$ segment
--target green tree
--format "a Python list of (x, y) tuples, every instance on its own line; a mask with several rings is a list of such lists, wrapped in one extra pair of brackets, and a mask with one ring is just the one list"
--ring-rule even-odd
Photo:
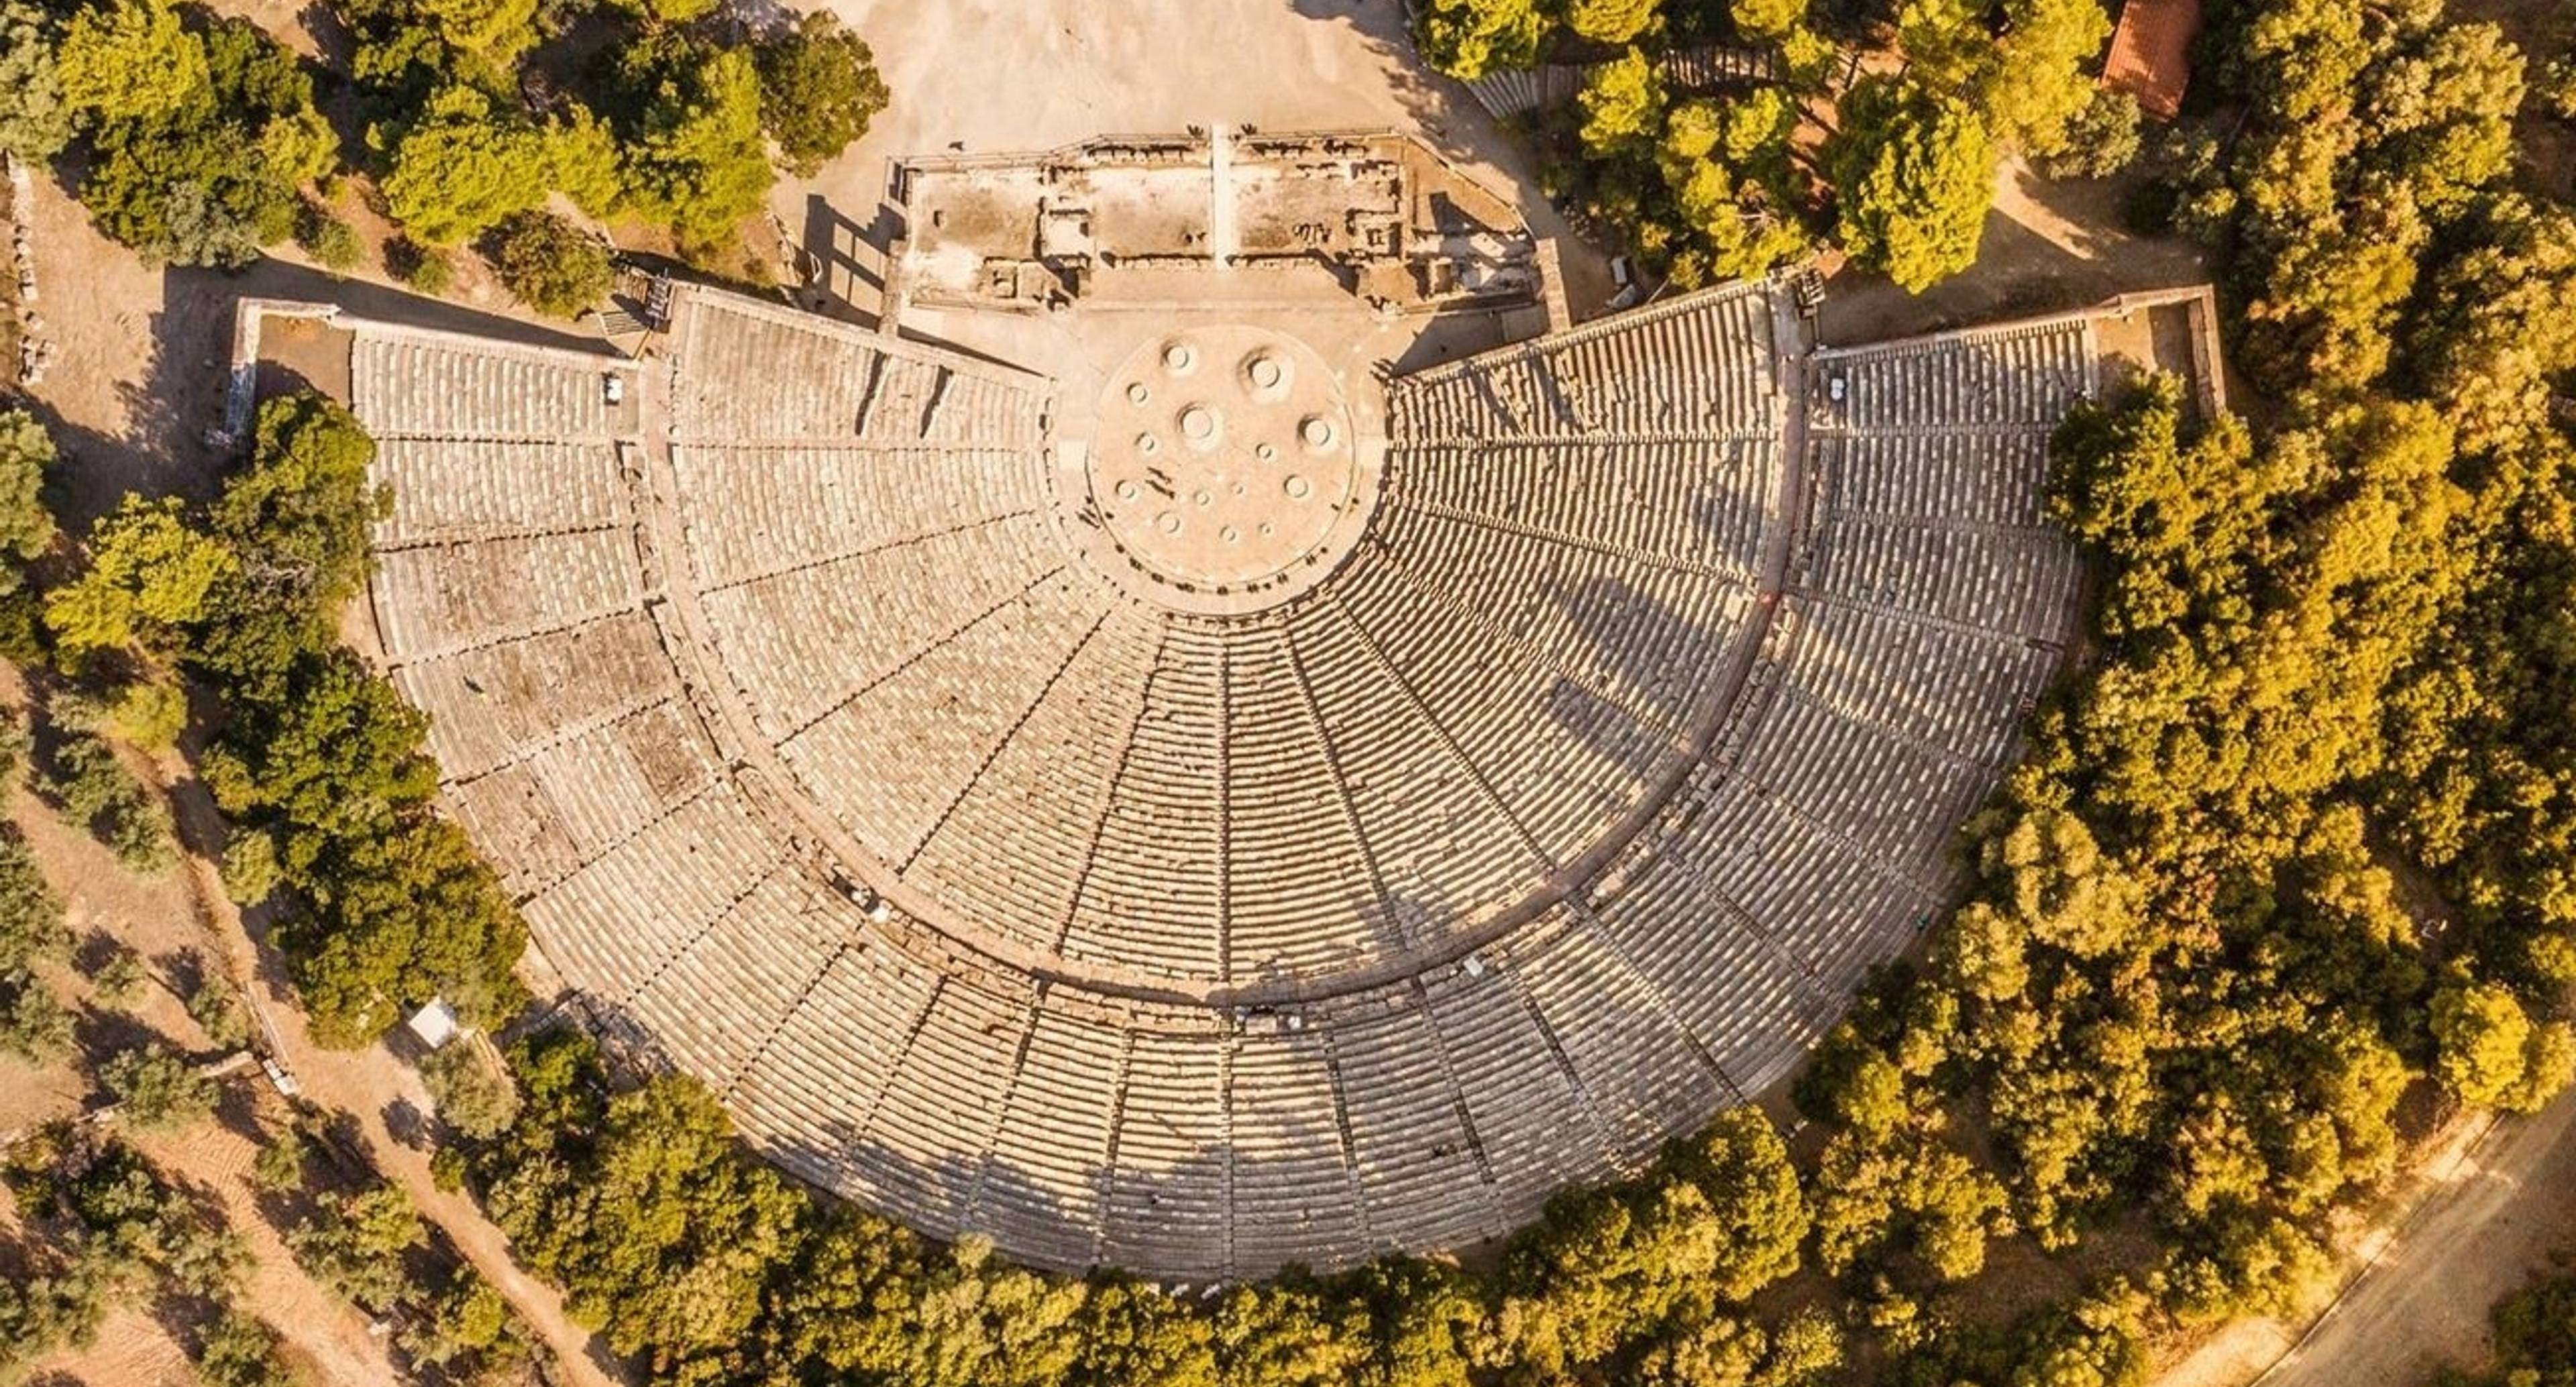
[(1535, 0), (1428, 0), (1415, 10), (1413, 35), (1422, 58), (1434, 69), (1462, 80), (1473, 80), (1498, 71), (1536, 66), (1549, 21)]
[(416, 1328), (407, 1332), (402, 1342), (405, 1352), (417, 1361), (441, 1366), (470, 1355), (486, 1355), (501, 1347), (512, 1323), (509, 1305), (500, 1292), (469, 1265), (460, 1267), (448, 1288), (440, 1294), (427, 1318)]
[(70, 959), (73, 940), (65, 921), (66, 902), (44, 875), (24, 837), (14, 823), (0, 824), (0, 973), (17, 973), (39, 963), (61, 963)]
[(45, 594), (45, 617), (67, 659), (144, 643), (157, 646), (172, 643), (180, 629), (202, 618), (209, 592), (230, 573), (236, 561), (223, 546), (190, 526), (178, 501), (168, 498), (153, 502), (129, 495), (116, 512), (95, 524), (86, 544), (88, 563), (78, 578)]
[(385, 1314), (406, 1297), (412, 1287), (403, 1262), (407, 1253), (425, 1241), (425, 1230), (408, 1195), (399, 1186), (379, 1184), (361, 1192), (325, 1197), (311, 1218), (288, 1232), (287, 1241), (298, 1259), (322, 1284), (371, 1312)]
[(148, 874), (164, 870), (176, 859), (168, 806), (125, 766), (111, 746), (93, 734), (78, 733), (66, 738), (56, 751), (47, 787), (69, 818), (84, 825), (130, 869)]
[(761, 123), (761, 87), (750, 54), (744, 49), (718, 49), (671, 34), (637, 46), (622, 58), (619, 78), (636, 113), (624, 131), (627, 185), (635, 210), (669, 224), (684, 244), (714, 245), (732, 233), (737, 223), (760, 208), (773, 179)]
[(255, 907), (267, 901), (275, 891), (281, 878), (275, 837), (261, 829), (240, 828), (233, 831), (226, 843), (220, 863), (220, 874), (228, 896), (239, 906)]
[(2097, 88), (2079, 111), (2068, 120), (2058, 149), (2035, 158), (2036, 165), (2045, 176), (2056, 179), (2105, 178), (2120, 172), (2135, 162), (2142, 148), (2141, 113), (2133, 96), (2107, 88)]
[(337, 844), (372, 837), (393, 828), (407, 811), (425, 804), (436, 787), (436, 767), (420, 752), (427, 720), (352, 654), (334, 649), (308, 655), (296, 665), (280, 701), (245, 712), (204, 759), (203, 775), (218, 804), (231, 814), (269, 813), (289, 824), (286, 859), (290, 873), (308, 874), (318, 858)]
[(1219, 1376), (1209, 1321), (1151, 1287), (1121, 1274), (1101, 1278), (1091, 1286), (1075, 1324), (1081, 1348), (1068, 1383), (1081, 1387), (1216, 1387)]
[(300, 1189), (303, 1184), (307, 1143), (301, 1134), (290, 1127), (279, 1130), (262, 1145), (254, 1158), (252, 1173), (253, 1183), (264, 1192), (281, 1193)]
[(2111, 18), (2099, 0), (2005, 0), (1993, 6), (1976, 0), (1910, 0), (1899, 13), (1899, 39), (1922, 80), (1940, 89), (1964, 91), (2000, 143), (2036, 155), (2054, 155), (2066, 150), (2069, 126), (2093, 103), (2098, 88), (2088, 71), (2112, 32)]
[(195, 1360), (196, 1370), (208, 1387), (290, 1387), (298, 1380), (280, 1350), (277, 1334), (255, 1316), (236, 1310), (226, 1310), (204, 1333)]
[(494, 243), (494, 261), (504, 286), (532, 307), (554, 316), (571, 317), (599, 302), (613, 284), (613, 270), (606, 247), (565, 220), (548, 214), (529, 212), (511, 218), (500, 227)]
[(109, 947), (92, 972), (91, 979), (101, 999), (118, 1008), (130, 1007), (152, 980), (150, 971), (139, 953), (124, 944), (116, 944)]
[[(591, 1151), (579, 1171), (530, 1167), (492, 1190), (493, 1214), (531, 1265), (559, 1279), (576, 1316), (602, 1327), (613, 1350), (643, 1356), (655, 1372), (697, 1382), (737, 1370), (761, 1307), (766, 1281), (798, 1248), (803, 1200), (771, 1171), (737, 1152), (730, 1123), (712, 1095), (692, 1080), (665, 1076), (612, 1100)], [(959, 1310), (979, 1312), (973, 1302), (959, 1302)]]
[[(258, 247), (292, 235), (301, 209), (300, 187), (329, 170), (336, 160), (336, 136), (312, 102), (311, 86), (291, 54), (246, 19), (218, 19), (201, 37), (177, 26), (176, 14), (157, 0), (123, 0), (120, 9), (101, 13), (91, 60), (64, 66), (66, 93), (94, 125), (91, 161), (78, 192), (104, 231), (152, 261), (239, 267), (255, 257)], [(79, 51), (66, 36), (66, 56)]]
[(376, 138), (389, 146), (387, 171), (381, 183), (389, 209), (411, 237), (431, 247), (456, 247), (515, 216), (543, 206), (551, 189), (578, 183), (595, 198), (597, 176), (587, 156), (588, 125), (580, 122), (545, 128), (497, 105), (480, 87), (453, 81), (432, 93), (423, 107), (394, 133), (379, 129)]
[(2563, 1022), (2536, 1023), (2510, 990), (2496, 983), (2449, 986), (2436, 994), (2431, 1002), (2430, 1021), (2437, 1048), (2436, 1069), (2446, 1086), (2465, 1103), (2517, 1112), (2536, 1111), (2576, 1076), (2576, 1042)]
[(62, 99), (91, 123), (111, 125), (173, 118), (213, 90), (204, 40), (185, 28), (173, 0), (113, 0), (76, 13), (67, 26), (56, 55)]
[(471, 57), (473, 66), (486, 73), (508, 73), (523, 53), (539, 37), (539, 0), (405, 0), (405, 6), (440, 43)]
[(175, 678), (162, 669), (145, 666), (103, 689), (72, 689), (57, 696), (52, 703), (57, 723), (66, 728), (119, 739), (150, 751), (166, 750), (174, 745), (187, 720), (186, 694)]
[(1603, 157), (1640, 151), (1651, 146), (1662, 134), (1665, 96), (1661, 76), (1654, 64), (1640, 51), (1631, 47), (1621, 58), (1599, 66), (1588, 72), (1577, 99), (1583, 118), (1578, 134), (1586, 150)]
[(195, 984), (186, 995), (185, 1008), (215, 1046), (229, 1050), (239, 1050), (248, 1046), (252, 1039), (250, 1018), (243, 999), (228, 977), (209, 961), (200, 956), (195, 963)]
[(1265, 1285), (1240, 1284), (1229, 1288), (1216, 1302), (1213, 1327), (1218, 1381), (1254, 1387), (1332, 1387), (1364, 1378), (1370, 1353), (1366, 1307), (1327, 1290), (1292, 1268)]
[(2549, 62), (2533, 84), (2533, 95), (2539, 108), (2561, 122), (2576, 122), (2576, 58), (2562, 56)]
[(442, 1122), (472, 1140), (490, 1140), (507, 1130), (518, 1116), (519, 1096), (506, 1073), (495, 1071), (470, 1045), (450, 1044), (424, 1058), (419, 1067)]
[(815, 10), (804, 15), (795, 26), (757, 46), (755, 56), (760, 92), (761, 122), (782, 153), (787, 167), (799, 177), (811, 177), (866, 132), (871, 121), (889, 103), (890, 92), (875, 66), (870, 48), (856, 33), (842, 27), (832, 10)]
[(1901, 287), (1913, 293), (1973, 264), (1992, 195), (1993, 152), (1982, 118), (1963, 102), (1901, 79), (1877, 74), (1856, 84), (1843, 103), (1843, 126), (1826, 151), (1839, 203), (1839, 233), (1856, 262), (1887, 273)]
[(256, 417), (251, 464), (228, 480), (208, 514), (209, 527), (238, 553), (258, 555), (257, 585), (262, 601), (313, 613), (334, 613), (362, 588), (372, 563), (366, 543), (368, 528), (391, 513), (391, 493), (367, 475), (377, 453), (372, 439), (349, 409), (315, 392), (304, 391), (263, 401)]
[(73, 1016), (40, 978), (24, 972), (0, 972), (0, 1051), (14, 1053), (35, 1064), (46, 1065), (59, 1061), (70, 1052), (75, 1036)]
[(1748, 40), (1756, 42), (1778, 42), (1785, 39), (1803, 24), (1808, 10), (1807, 0), (1730, 0), (1729, 13), (1739, 33)]

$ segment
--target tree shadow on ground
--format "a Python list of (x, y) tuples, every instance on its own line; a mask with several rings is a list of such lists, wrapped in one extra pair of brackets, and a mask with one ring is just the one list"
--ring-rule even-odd
[(41, 399), (21, 402), (50, 429), (63, 459), (55, 472), (66, 530), (77, 535), (129, 493), (176, 494), (201, 499), (212, 496), (233, 455), (208, 437), (222, 423), (237, 309), (244, 298), (337, 303), (354, 316), (409, 326), (459, 332), (533, 346), (604, 353), (605, 345), (594, 335), (564, 331), (265, 258), (240, 272), (174, 266), (163, 275), (162, 305), (149, 315), (144, 360), (116, 392), (129, 423), (114, 434), (73, 423)]

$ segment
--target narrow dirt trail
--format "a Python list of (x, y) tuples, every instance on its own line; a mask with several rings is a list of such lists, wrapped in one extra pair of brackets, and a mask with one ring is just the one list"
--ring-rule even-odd
[(252, 939), (222, 885), (208, 848), (222, 839), (222, 818), (200, 781), (169, 777), (166, 765), (161, 776), (187, 849), (185, 868), (210, 944), (219, 947), (308, 1102), (346, 1115), (355, 1122), (375, 1169), (408, 1192), (422, 1215), (497, 1288), (544, 1342), (568, 1387), (630, 1387), (600, 1337), (573, 1323), (557, 1290), (522, 1271), (508, 1255), (506, 1239), (465, 1193), (441, 1191), (431, 1175), (429, 1153), (397, 1141), (387, 1124), (387, 1111), (403, 1100), (425, 1113), (431, 1106), (415, 1072), (380, 1044), (355, 1052), (323, 1048), (309, 1039), (301, 1010), (270, 991), (269, 980), (279, 976), (277, 961)]

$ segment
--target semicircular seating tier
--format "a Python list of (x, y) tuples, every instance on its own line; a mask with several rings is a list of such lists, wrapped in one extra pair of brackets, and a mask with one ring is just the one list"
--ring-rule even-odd
[(2094, 379), (2093, 327), (2081, 317), (1850, 352), (1803, 352), (1780, 290), (1754, 283), (1709, 291), (1398, 379), (1388, 387), (1383, 488), (1365, 533), (1326, 581), (1262, 611), (1219, 617), (1158, 606), (1085, 566), (1052, 487), (1054, 390), (1047, 379), (718, 292), (681, 290), (665, 358), (636, 364), (356, 322), (351, 391), (396, 502), (379, 531), (373, 602), (394, 679), (431, 716), (449, 804), (522, 900), (543, 960), (615, 1040), (713, 1084), (759, 1149), (795, 1173), (939, 1234), (980, 1233), (1032, 1263), (1212, 1279), (1477, 1242), (1517, 1227), (1561, 1185), (1635, 1167), (1667, 1138), (1782, 1077), (1873, 965), (1899, 953), (1955, 885), (1952, 835), (2014, 754), (2017, 716), (2053, 676), (2070, 633), (2077, 560), (2038, 508), (2048, 429)]

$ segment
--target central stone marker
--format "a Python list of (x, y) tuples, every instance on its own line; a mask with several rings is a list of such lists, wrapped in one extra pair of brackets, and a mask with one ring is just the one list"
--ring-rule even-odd
[(1313, 348), (1277, 331), (1232, 324), (1158, 336), (1137, 346), (1106, 380), (1089, 446), (1059, 453), (1056, 493), (1074, 540), (1097, 569), (1136, 595), (1181, 611), (1221, 616), (1263, 610), (1306, 591), (1334, 571), (1364, 533), (1379, 492), (1384, 443), (1359, 425), (1336, 374)]

